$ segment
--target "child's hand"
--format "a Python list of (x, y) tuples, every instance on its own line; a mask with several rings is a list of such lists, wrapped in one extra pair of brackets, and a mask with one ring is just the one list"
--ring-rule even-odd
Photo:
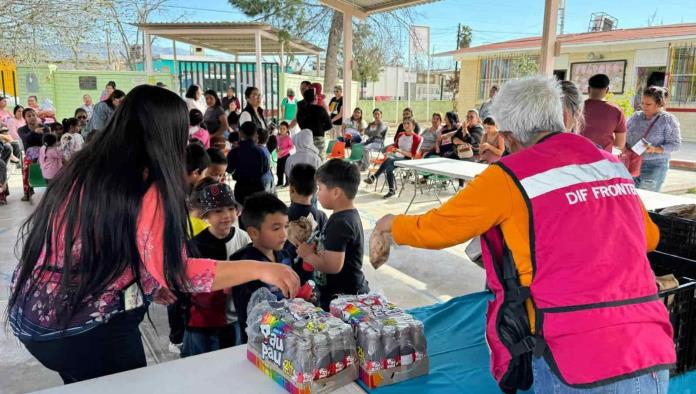
[(258, 279), (267, 284), (278, 287), (286, 298), (290, 299), (294, 298), (298, 291), (300, 286), (300, 280), (298, 275), (294, 272), (292, 268), (283, 264), (271, 263), (273, 264), (264, 264)]
[(316, 247), (317, 247), (316, 243), (309, 243), (303, 242), (298, 245), (298, 246), (296, 251), (298, 256), (304, 260), (305, 260), (310, 256), (316, 252)]

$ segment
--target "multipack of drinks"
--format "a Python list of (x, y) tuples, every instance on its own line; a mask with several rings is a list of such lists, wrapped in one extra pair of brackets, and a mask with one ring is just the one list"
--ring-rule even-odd
[(427, 347), (423, 323), (388, 301), (384, 296), (377, 294), (367, 294), (365, 295), (348, 295), (340, 296), (332, 301), (330, 307), (331, 314), (350, 324), (355, 334), (360, 371), (359, 375), (364, 384), (370, 388), (391, 384), (429, 373), (429, 361), (427, 355)]
[(267, 375), (271, 377), (288, 391), (292, 393), (322, 393), (334, 390), (357, 379), (358, 375), (356, 347), (353, 332), (350, 325), (300, 298), (277, 301), (275, 295), (263, 287), (252, 295), (249, 305), (246, 331), (248, 336), (247, 358)]

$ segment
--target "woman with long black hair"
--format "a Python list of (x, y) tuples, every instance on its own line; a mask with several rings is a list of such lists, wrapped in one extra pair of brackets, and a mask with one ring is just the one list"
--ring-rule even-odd
[(207, 90), (204, 94), (207, 107), (206, 111), (204, 113), (204, 123), (209, 133), (216, 136), (224, 136), (224, 132), (228, 130), (228, 124), (227, 117), (217, 93), (213, 90)]
[(187, 258), (189, 222), (185, 199), (185, 151), (187, 139), (188, 118), (185, 104), (177, 95), (164, 89), (144, 85), (135, 88), (125, 98), (103, 131), (97, 132), (85, 148), (77, 152), (52, 182), (40, 203), (21, 228), (18, 244), (23, 247), (19, 264), (14, 274), (8, 308), (9, 321), (14, 333), (31, 353), (46, 367), (58, 372), (66, 383), (83, 380), (145, 366), (146, 362), (138, 326), (142, 320), (155, 293), (159, 291), (209, 292), (254, 280), (260, 280), (278, 287), (288, 296), (293, 296), (300, 284), (297, 275), (287, 266), (250, 261), (232, 262)]
[(83, 132), (83, 136), (86, 140), (92, 132), (104, 129), (107, 124), (117, 108), (125, 96), (124, 92), (120, 90), (114, 90), (106, 100), (100, 102), (94, 106), (93, 114)]

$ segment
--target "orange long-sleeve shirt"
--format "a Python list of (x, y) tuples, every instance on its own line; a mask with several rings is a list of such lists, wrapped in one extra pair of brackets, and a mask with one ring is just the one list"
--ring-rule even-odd
[[(530, 286), (532, 278), (532, 268), (530, 252), (529, 215), (523, 196), (509, 175), (497, 166), (491, 165), (456, 195), (441, 206), (421, 215), (400, 215), (395, 218), (392, 227), (392, 237), (397, 244), (429, 249), (441, 249), (465, 242), (476, 236), (480, 235), (495, 226), (500, 226), (507, 245), (511, 252), (518, 270), (520, 282), (523, 286)], [(651, 220), (646, 210), (643, 209), (646, 228), (647, 252), (655, 249), (659, 240), (659, 230)], [(534, 328), (534, 316), (531, 302), (527, 302), (531, 324)]]

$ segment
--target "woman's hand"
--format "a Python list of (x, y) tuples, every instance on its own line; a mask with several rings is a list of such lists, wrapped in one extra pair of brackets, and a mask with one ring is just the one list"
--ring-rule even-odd
[(660, 154), (664, 152), (664, 148), (655, 146), (650, 146), (646, 148), (645, 153), (654, 154)]
[(391, 214), (389, 214), (382, 217), (382, 218), (378, 220), (375, 227), (375, 231), (381, 232), (384, 233), (391, 233), (393, 221), (394, 221), (395, 216)]
[(259, 276), (259, 280), (267, 284), (278, 287), (286, 298), (293, 299), (298, 292), (300, 285), (300, 280), (297, 274), (290, 267), (283, 264), (275, 263), (268, 264), (263, 264)]
[(482, 153), (490, 148), (492, 146), (489, 143), (485, 142), (483, 143), (481, 143), (479, 147), (480, 152)]
[(160, 287), (156, 292), (153, 298), (153, 302), (159, 304), (164, 305), (168, 305), (172, 304), (176, 302), (177, 298), (170, 290), (164, 287)]

